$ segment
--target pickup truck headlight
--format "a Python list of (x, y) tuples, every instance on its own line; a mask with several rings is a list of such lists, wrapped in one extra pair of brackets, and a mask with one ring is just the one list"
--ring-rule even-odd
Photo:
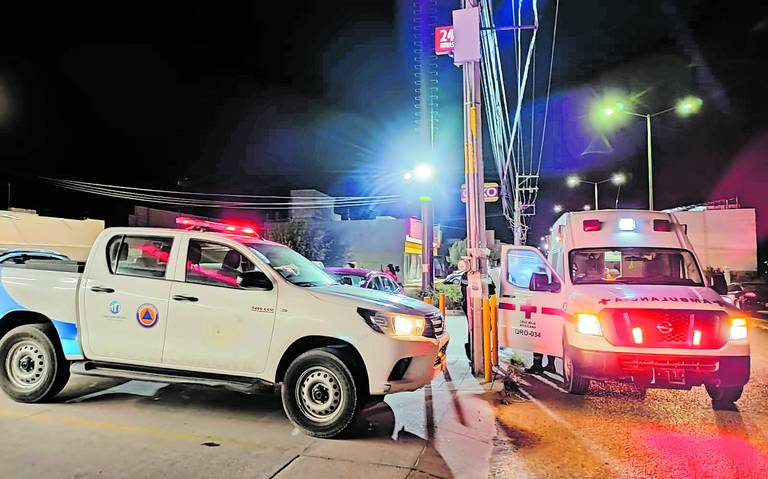
[(376, 311), (366, 309), (362, 308), (358, 308), (358, 312), (372, 329), (377, 332), (394, 336), (421, 336), (424, 332), (426, 321), (424, 316), (418, 316)]
[(747, 323), (746, 319), (742, 318), (732, 318), (731, 323), (729, 339), (732, 340), (741, 340), (747, 338)]
[(602, 333), (599, 320), (597, 316), (593, 314), (579, 313), (576, 315), (577, 319), (576, 328), (579, 333), (589, 335), (602, 336)]

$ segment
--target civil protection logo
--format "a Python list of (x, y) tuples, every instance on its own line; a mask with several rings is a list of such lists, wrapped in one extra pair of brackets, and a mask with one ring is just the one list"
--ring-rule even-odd
[(120, 313), (121, 307), (120, 302), (115, 300), (109, 303), (109, 309), (112, 314), (116, 315)]
[(146, 328), (150, 328), (154, 327), (157, 323), (159, 319), (159, 312), (153, 304), (149, 303), (142, 304), (137, 310), (136, 317), (138, 322), (142, 327)]

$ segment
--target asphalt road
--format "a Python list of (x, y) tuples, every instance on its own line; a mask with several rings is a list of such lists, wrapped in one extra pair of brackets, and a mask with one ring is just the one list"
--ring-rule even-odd
[[(492, 477), (539, 478), (565, 477), (592, 478), (768, 478), (768, 322), (757, 322), (752, 329), (752, 364), (751, 379), (741, 399), (732, 407), (715, 410), (702, 386), (688, 391), (650, 390), (645, 394), (629, 386), (614, 384), (593, 384), (589, 393), (584, 397), (569, 395), (560, 389), (562, 382), (558, 375), (524, 376), (522, 401), (497, 406), (499, 432), (493, 457)], [(558, 371), (562, 372), (562, 363), (557, 360)]]
[[(55, 402), (47, 404), (18, 404), (0, 392), (0, 479), (28, 478), (214, 478), (414, 478), (487, 477), (496, 429), (492, 393), (486, 393), (469, 372), (461, 339), (450, 343), (448, 374), (438, 376), (432, 385), (414, 392), (394, 394), (362, 411), (349, 437), (338, 440), (317, 440), (301, 434), (284, 416), (279, 396), (251, 396), (219, 389), (132, 381), (125, 382), (75, 376)], [(463, 317), (449, 318), (448, 327), (460, 336), (467, 326)]]

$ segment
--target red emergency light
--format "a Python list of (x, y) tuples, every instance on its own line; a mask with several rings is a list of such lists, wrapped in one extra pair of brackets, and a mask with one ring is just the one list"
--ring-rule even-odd
[(744, 293), (744, 297), (752, 298), (756, 298), (757, 296), (758, 295), (754, 292), (750, 291)]
[(594, 219), (583, 220), (583, 231), (587, 232), (596, 231), (600, 231), (601, 229), (602, 222), (600, 220)]
[(672, 228), (672, 225), (670, 221), (665, 219), (653, 219), (653, 230), (657, 232), (671, 232)]
[(222, 232), (229, 234), (235, 234), (259, 237), (254, 227), (250, 226), (241, 226), (215, 222), (195, 218), (181, 217), (177, 217), (175, 223), (191, 230), (210, 231)]

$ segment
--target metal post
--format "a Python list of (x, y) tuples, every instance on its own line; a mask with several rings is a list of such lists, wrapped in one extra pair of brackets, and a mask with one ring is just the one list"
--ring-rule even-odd
[(427, 196), (420, 197), (421, 203), (422, 239), (422, 285), (421, 283), (422, 294), (431, 296), (434, 286), (434, 274), (433, 251), (434, 237), (433, 214), (433, 203), (431, 198)]
[(652, 154), (652, 147), (651, 124), (651, 115), (646, 113), (647, 145), (647, 152), (648, 174), (648, 188), (649, 206), (649, 210), (654, 210), (653, 187), (653, 177)]
[[(467, 188), (466, 212), (467, 220), (467, 251), (470, 262), (470, 269), (468, 275), (468, 319), (470, 334), (470, 344), (472, 360), (472, 370), (475, 375), (484, 375), (483, 336), (483, 300), (488, 298), (488, 286), (482, 279), (487, 273), (488, 251), (486, 245), (485, 229), (484, 172), (482, 152), (481, 105), (481, 78), (479, 57), (477, 61), (467, 61), (462, 64), (463, 78), (463, 86), (465, 181)], [(465, 0), (462, 7), (469, 9), (479, 6), (479, 0)]]
[(598, 182), (595, 182), (594, 185), (594, 198), (595, 210), (597, 210), (599, 209), (598, 198)]

